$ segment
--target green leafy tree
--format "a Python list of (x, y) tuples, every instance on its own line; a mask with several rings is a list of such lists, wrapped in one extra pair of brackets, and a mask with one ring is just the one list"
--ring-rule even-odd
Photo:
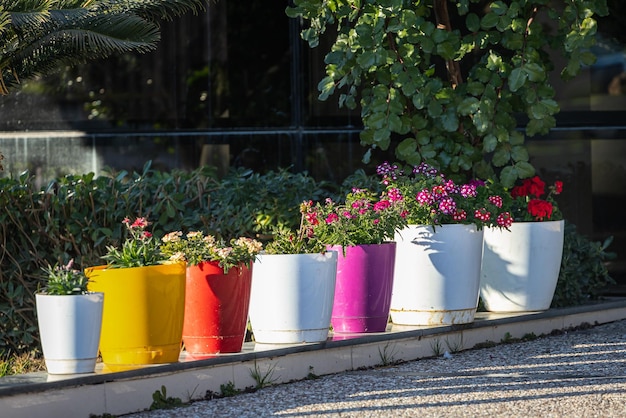
[(596, 58), (587, 49), (593, 44), (597, 26), (593, 16), (608, 14), (606, 0), (522, 0), (516, 1), (448, 0), (293, 0), (293, 6), (287, 8), (287, 15), (309, 21), (301, 35), (313, 48), (319, 44), (319, 38), (331, 27), (336, 33), (336, 39), (325, 57), (326, 75), (319, 83), (320, 99), (324, 100), (338, 91), (339, 105), (354, 109), (360, 106), (364, 129), (361, 133), (361, 143), (369, 148), (363, 160), (368, 161), (372, 148), (386, 150), (394, 143), (396, 158), (411, 164), (426, 162), (449, 174), (472, 172), (484, 178), (498, 175), (503, 184), (510, 186), (518, 179), (532, 176), (534, 171), (524, 144), (524, 133), (517, 130), (519, 114), (525, 117), (525, 135), (546, 134), (555, 124), (554, 116), (559, 110), (548, 75), (555, 68), (550, 49), (565, 57), (566, 65), (559, 70), (565, 79), (575, 76), (584, 65), (592, 64)]

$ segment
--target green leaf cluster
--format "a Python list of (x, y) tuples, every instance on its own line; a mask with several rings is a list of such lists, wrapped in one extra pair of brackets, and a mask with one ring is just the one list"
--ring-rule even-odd
[(55, 265), (54, 267), (50, 266), (43, 269), (47, 276), (47, 283), (42, 292), (48, 295), (79, 295), (88, 293), (88, 289), (87, 287), (89, 280), (85, 275), (83, 271), (74, 269), (73, 266), (73, 259), (68, 264), (63, 266)]
[(603, 291), (609, 286), (615, 284), (614, 279), (608, 273), (607, 262), (616, 258), (616, 254), (607, 250), (613, 240), (612, 236), (601, 242), (593, 241), (578, 232), (575, 225), (566, 222), (565, 227), (564, 245), (560, 271), (555, 293), (551, 307), (561, 307), (582, 305), (599, 299)]
[[(440, 169), (447, 174), (473, 172), (474, 176), (485, 178), (498, 176), (508, 188), (518, 179), (532, 176), (534, 172), (524, 145), (524, 137), (547, 133), (555, 124), (554, 115), (560, 111), (547, 75), (556, 67), (548, 50), (559, 51), (567, 60), (560, 73), (566, 78), (576, 75), (583, 66), (591, 64), (595, 59), (588, 49), (595, 42), (596, 24), (593, 15), (607, 15), (606, 0), (584, 0), (549, 2), (545, 0), (494, 1), (464, 0), (452, 2), (444, 0), (325, 0), (295, 0), (286, 13), (309, 23), (302, 31), (302, 37), (312, 47), (318, 46), (320, 37), (332, 26), (337, 35), (325, 58), (326, 74), (318, 86), (321, 101), (338, 92), (339, 105), (354, 109), (360, 107), (364, 129), (361, 134), (361, 144), (368, 148), (387, 150), (393, 145), (397, 159), (413, 165), (425, 162)], [(518, 132), (517, 115), (526, 117), (524, 132)]]

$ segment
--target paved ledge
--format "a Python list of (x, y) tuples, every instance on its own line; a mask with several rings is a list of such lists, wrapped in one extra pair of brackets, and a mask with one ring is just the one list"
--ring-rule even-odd
[(472, 348), (479, 344), (493, 342), (497, 343), (506, 338), (519, 338), (531, 333), (537, 336), (586, 324), (596, 325), (626, 319), (626, 298), (610, 298), (601, 302), (572, 308), (553, 309), (536, 313), (508, 314), (478, 313), (473, 323), (453, 326), (415, 327), (391, 325), (386, 333), (343, 335), (332, 335), (324, 343), (288, 345), (283, 346), (246, 343), (241, 353), (195, 358), (182, 354), (178, 363), (149, 366), (122, 372), (110, 372), (100, 365), (95, 373), (83, 375), (55, 376), (43, 372), (0, 378), (0, 409), (2, 417), (86, 417), (105, 414), (121, 415), (148, 409), (152, 401), (152, 394), (163, 386), (167, 387), (167, 397), (178, 397), (185, 402), (204, 398), (210, 393), (220, 393), (222, 384), (233, 384), (236, 390), (257, 386), (253, 373), (266, 377), (275, 384), (304, 379), (311, 374), (323, 375), (434, 356), (438, 353), (459, 351)]

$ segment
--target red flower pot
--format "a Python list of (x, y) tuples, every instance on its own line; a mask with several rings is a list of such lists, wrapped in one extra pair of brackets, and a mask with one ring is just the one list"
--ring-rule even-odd
[(185, 349), (189, 354), (201, 355), (223, 353), (233, 353), (241, 351), (245, 337), (250, 299), (252, 274), (251, 265), (243, 263), (237, 267), (231, 268), (226, 275), (217, 262), (203, 262), (197, 265), (187, 267), (186, 282), (186, 295), (183, 334)]

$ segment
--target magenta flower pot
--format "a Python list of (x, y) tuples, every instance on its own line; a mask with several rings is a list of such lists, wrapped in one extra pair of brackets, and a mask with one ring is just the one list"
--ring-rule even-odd
[(396, 246), (395, 241), (381, 244), (361, 245), (345, 247), (345, 251), (341, 246), (327, 246), (329, 250), (337, 251), (338, 255), (336, 285), (331, 322), (334, 333), (359, 333), (382, 332), (386, 331), (388, 321), (393, 283)]

